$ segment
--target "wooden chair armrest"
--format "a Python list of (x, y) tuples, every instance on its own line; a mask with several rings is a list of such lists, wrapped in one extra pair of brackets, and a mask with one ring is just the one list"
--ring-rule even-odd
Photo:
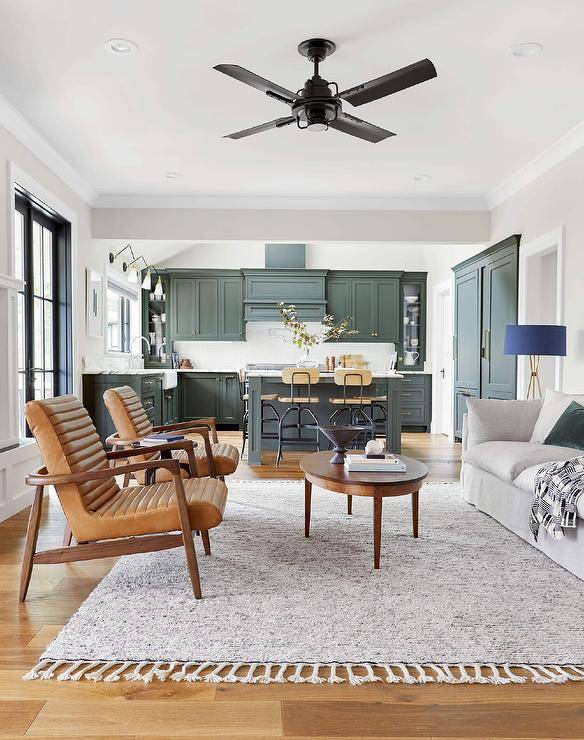
[(78, 483), (109, 478), (113, 475), (117, 475), (151, 469), (164, 468), (168, 470), (173, 474), (180, 475), (180, 465), (178, 460), (174, 459), (167, 459), (163, 460), (159, 459), (140, 462), (114, 468), (95, 469), (81, 473), (76, 473), (56, 475), (40, 474), (38, 471), (25, 477), (26, 484), (30, 486), (65, 485), (72, 483)]
[(198, 434), (203, 437), (206, 454), (208, 460), (209, 472), (210, 477), (215, 478), (217, 477), (215, 461), (209, 437), (209, 430), (207, 426), (192, 426), (188, 428), (188, 434)]
[[(196, 441), (186, 439), (152, 445), (143, 445), (122, 450), (111, 451), (106, 453), (107, 459), (112, 460), (124, 459), (134, 456), (166, 451), (178, 450), (182, 449), (186, 450), (189, 463), (189, 472), (191, 477), (197, 476), (196, 460), (194, 454), (194, 449), (197, 445)], [(116, 466), (114, 469), (117, 475), (120, 468)]]
[(123, 446), (127, 445), (130, 446), (135, 444), (139, 442), (143, 437), (124, 438), (120, 438), (117, 432), (105, 438), (105, 444), (112, 447)]

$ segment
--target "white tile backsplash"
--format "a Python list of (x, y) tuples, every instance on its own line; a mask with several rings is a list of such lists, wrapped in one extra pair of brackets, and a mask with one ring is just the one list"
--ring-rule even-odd
[[(294, 364), (304, 352), (290, 342), (290, 336), (283, 328), (281, 323), (249, 322), (246, 330), (247, 342), (175, 342), (175, 349), (181, 358), (189, 358), (195, 368), (218, 367), (240, 368), (245, 367), (246, 363)], [(339, 342), (319, 346), (311, 350), (311, 356), (323, 363), (326, 356), (334, 355), (338, 358), (341, 354), (362, 354), (369, 361), (371, 369), (376, 370), (387, 369), (395, 346), (391, 343), (381, 343), (377, 344), (350, 342), (345, 343)], [(309, 329), (316, 332), (320, 329), (320, 323), (308, 324)]]

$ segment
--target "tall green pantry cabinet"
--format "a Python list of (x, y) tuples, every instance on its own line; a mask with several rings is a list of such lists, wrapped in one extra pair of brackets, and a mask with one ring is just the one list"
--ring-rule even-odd
[(462, 422), (468, 397), (503, 399), (512, 399), (516, 397), (517, 362), (515, 357), (507, 356), (503, 354), (505, 327), (509, 324), (517, 324), (518, 292), (518, 264), (520, 236), (514, 235), (454, 267), (454, 325), (453, 348), (454, 396), (454, 434), (456, 439), (462, 439)]

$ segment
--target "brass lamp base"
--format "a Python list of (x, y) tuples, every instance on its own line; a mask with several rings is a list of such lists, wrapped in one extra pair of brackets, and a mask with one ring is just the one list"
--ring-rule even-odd
[[(540, 355), (529, 355), (530, 372), (530, 376), (527, 388), (526, 399), (542, 398), (542, 394), (539, 376)], [(537, 396), (536, 393), (536, 388), (537, 390)]]

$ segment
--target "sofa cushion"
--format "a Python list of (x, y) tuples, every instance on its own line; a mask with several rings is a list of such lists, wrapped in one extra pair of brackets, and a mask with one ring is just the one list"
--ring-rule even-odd
[(543, 444), (569, 447), (580, 451), (584, 450), (584, 407), (582, 404), (572, 401), (562, 414), (546, 438)]
[(468, 418), (467, 416), (468, 434), (466, 445), (467, 450), (475, 445), (493, 441), (529, 442), (537, 419), (541, 411), (542, 403), (541, 399), (529, 400), (508, 400), (468, 398), (467, 402)]
[[(542, 465), (538, 464), (525, 469), (521, 472), (514, 481), (513, 485), (520, 489), (531, 496), (534, 494), (535, 479), (537, 472), (541, 469)], [(577, 513), (580, 518), (584, 519), (584, 495), (579, 500), (577, 506)]]
[(478, 444), (463, 454), (464, 462), (491, 473), (511, 484), (522, 471), (532, 466), (558, 460), (566, 460), (575, 457), (574, 450), (569, 448), (525, 442), (494, 441)]
[(548, 389), (546, 389), (545, 396), (541, 410), (534, 427), (530, 442), (536, 442), (543, 443), (560, 417), (573, 400), (584, 405), (584, 395), (570, 395)]

